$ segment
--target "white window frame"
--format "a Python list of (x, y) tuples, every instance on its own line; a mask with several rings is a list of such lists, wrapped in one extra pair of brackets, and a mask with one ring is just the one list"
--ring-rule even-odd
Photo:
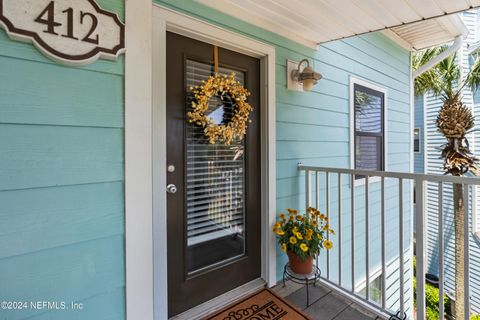
[(422, 132), (420, 127), (415, 127), (413, 133), (413, 142), (412, 142), (414, 148), (414, 144), (415, 137), (415, 130), (418, 130), (419, 144), (419, 151), (415, 151), (415, 149), (413, 148), (414, 153), (419, 154), (423, 153), (422, 152), (422, 145), (423, 147), (421, 136)]
[[(350, 76), (349, 82), (350, 90), (349, 106), (350, 114), (350, 168), (355, 170), (355, 125), (354, 121), (355, 117), (355, 98), (354, 85), (357, 84), (371, 89), (383, 93), (384, 97), (383, 123), (384, 129), (384, 146), (383, 151), (384, 171), (388, 171), (388, 163), (387, 159), (388, 151), (388, 125), (388, 92), (386, 88), (372, 82), (371, 81), (354, 76)], [(355, 182), (355, 186), (365, 184), (365, 179), (356, 179)], [(379, 182), (381, 180), (380, 177), (373, 177), (369, 179), (369, 183), (375, 182)]]
[[(381, 266), (379, 266), (372, 272), (370, 272), (369, 277), (370, 283), (371, 283), (375, 280), (383, 275), (383, 273), (382, 275), (383, 270)], [(367, 282), (366, 278), (365, 278), (356, 283), (355, 284), (355, 291), (356, 293), (360, 292), (365, 289), (367, 285), (366, 280)]]
[(125, 81), (125, 171), (126, 261), (126, 318), (148, 320), (168, 318), (166, 201), (166, 80), (166, 32), (171, 31), (248, 55), (260, 58), (261, 76), (262, 122), (261, 126), (262, 178), (262, 237), (262, 262), (261, 277), (268, 286), (276, 285), (276, 238), (269, 228), (275, 221), (276, 186), (275, 111), (275, 47), (164, 7), (147, 0), (126, 1), (126, 40)]

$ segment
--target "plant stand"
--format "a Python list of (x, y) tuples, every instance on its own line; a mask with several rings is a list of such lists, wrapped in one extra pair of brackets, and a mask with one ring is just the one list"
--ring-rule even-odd
[(313, 265), (313, 269), (311, 273), (302, 275), (294, 273), (291, 269), (289, 263), (286, 263), (284, 267), (283, 278), (283, 287), (285, 287), (286, 281), (290, 280), (296, 283), (302, 284), (306, 286), (307, 308), (310, 306), (309, 290), (309, 286), (312, 285), (315, 287), (317, 282), (320, 280), (321, 272), (319, 268), (318, 268), (316, 264)]

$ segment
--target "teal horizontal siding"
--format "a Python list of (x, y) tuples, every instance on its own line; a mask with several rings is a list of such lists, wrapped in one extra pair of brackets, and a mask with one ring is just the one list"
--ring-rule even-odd
[[(57, 63), (39, 53), (37, 49), (33, 45), (26, 43), (11, 41), (5, 33), (3, 29), (0, 29), (0, 56), (16, 58), (16, 59), (27, 60), (38, 62), (40, 62), (54, 66), (58, 65)], [(120, 57), (118, 62), (113, 62), (102, 60), (87, 66), (81, 67), (79, 68), (81, 69), (99, 72), (113, 73), (119, 75), (123, 75), (123, 62), (124, 58)], [(70, 67), (65, 66), (64, 68), (70, 69)]]
[(28, 61), (7, 57), (0, 56), (0, 96), (0, 123), (33, 124), (108, 127), (123, 128), (123, 75), (93, 72), (89, 70), (73, 68), (58, 65)]
[(339, 128), (334, 126), (317, 124), (316, 125), (300, 123), (289, 123), (277, 121), (276, 128), (277, 126), (277, 139), (284, 141), (305, 141), (320, 142), (324, 141), (329, 142), (348, 142), (348, 128)]
[(6, 190), (32, 188), (114, 181), (123, 180), (123, 130), (116, 128), (69, 127), (57, 126), (0, 124), (0, 131), (0, 165), (0, 191)]
[(116, 235), (123, 234), (124, 227), (123, 182), (114, 182), (112, 183), (101, 183), (30, 189), (0, 192), (0, 222), (0, 266), (2, 263), (2, 259), (49, 249), (64, 245)]
[(340, 110), (324, 109), (320, 105), (318, 108), (314, 106), (300, 106), (293, 104), (277, 103), (277, 121), (280, 121), (294, 123), (301, 123), (313, 125), (318, 125), (318, 118), (327, 118), (332, 120), (331, 126), (342, 128), (349, 128), (349, 119), (344, 114), (348, 115), (348, 111), (344, 112), (340, 112)]
[[(52, 301), (83, 302), (84, 310), (0, 310), (0, 319), (16, 320), (25, 319), (41, 320), (78, 319), (118, 320), (125, 319), (124, 167), (124, 57), (115, 62), (102, 60), (83, 67), (69, 67), (61, 65), (43, 56), (32, 44), (12, 41), (0, 29), (0, 222), (0, 296), (2, 300), (23, 301)], [(119, 13), (121, 20), (124, 15), (124, 0), (98, 0), (101, 7)]]
[[(124, 249), (124, 241), (123, 234), (64, 246), (30, 254), (17, 256), (0, 260), (0, 295), (4, 301), (81, 301), (93, 299), (85, 303), (85, 308), (94, 314), (107, 312), (120, 314), (122, 319), (124, 314), (123, 297), (119, 296), (111, 304), (102, 306), (103, 311), (95, 308), (95, 300), (102, 295), (123, 288), (125, 284), (124, 278), (118, 276), (124, 273), (124, 257), (121, 253)], [(30, 309), (17, 311), (5, 310), (0, 311), (0, 319), (18, 320), (40, 315), (39, 311)], [(60, 311), (55, 311), (57, 319), (67, 319), (67, 314)], [(83, 319), (82, 310), (75, 312), (77, 319)], [(97, 317), (91, 319), (103, 319)]]
[[(84, 309), (79, 312), (75, 310), (55, 311), (46, 312), (28, 319), (37, 320), (63, 320), (67, 319), (71, 320), (78, 319), (93, 319), (112, 320), (125, 319), (125, 314), (123, 301), (125, 294), (125, 290), (122, 286), (118, 288), (84, 300), (78, 301), (83, 304)], [(80, 313), (81, 318), (77, 317)], [(109, 306), (109, 308), (105, 308), (105, 306)]]
[(350, 150), (350, 146), (348, 142), (343, 143), (326, 141), (322, 142), (298, 141), (277, 141), (277, 160), (286, 159), (315, 158), (326, 158), (340, 156), (347, 158)]

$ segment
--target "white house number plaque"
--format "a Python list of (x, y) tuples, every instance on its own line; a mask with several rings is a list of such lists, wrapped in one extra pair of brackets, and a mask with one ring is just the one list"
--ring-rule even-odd
[(32, 42), (42, 53), (59, 62), (71, 65), (81, 65), (90, 63), (100, 58), (114, 60), (125, 51), (124, 35), (125, 31), (124, 25), (116, 14), (102, 9), (94, 0), (0, 0), (0, 24), (6, 31), (10, 38), (18, 40)]

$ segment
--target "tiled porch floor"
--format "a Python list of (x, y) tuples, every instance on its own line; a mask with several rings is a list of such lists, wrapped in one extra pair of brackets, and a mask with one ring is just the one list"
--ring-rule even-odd
[(345, 297), (320, 284), (315, 287), (310, 287), (310, 306), (306, 308), (306, 291), (305, 287), (289, 282), (284, 289), (282, 284), (277, 285), (274, 289), (279, 295), (284, 297), (297, 306), (307, 314), (316, 320), (384, 320), (371, 313), (352, 301)]

